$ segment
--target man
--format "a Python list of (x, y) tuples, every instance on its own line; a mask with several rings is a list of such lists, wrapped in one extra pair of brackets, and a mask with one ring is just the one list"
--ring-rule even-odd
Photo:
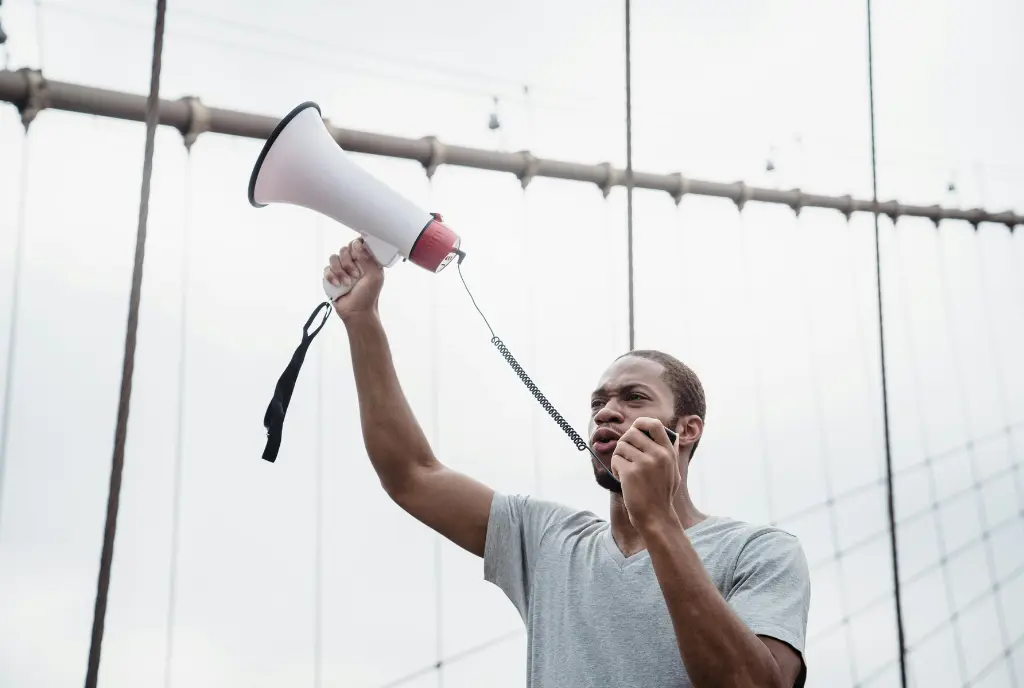
[[(705, 406), (701, 384), (687, 367), (660, 352), (632, 352), (611, 363), (593, 395), (590, 434), (596, 481), (610, 492), (610, 520), (532, 497), (507, 496), (443, 465), (434, 455), (400, 388), (377, 306), (384, 275), (359, 238), (332, 256), (324, 274), (329, 281), (352, 289), (333, 304), (348, 332), (366, 450), (386, 492), (404, 510), (453, 542), (484, 559), (485, 578), (502, 589), (519, 611), (528, 630), (528, 686), (540, 688), (626, 687), (649, 688), (790, 688), (805, 684), (803, 653), (810, 593), (807, 564), (797, 539), (784, 531), (701, 514), (692, 503), (686, 483), (689, 462), (702, 434)], [(666, 426), (678, 433), (675, 443), (669, 442)]]

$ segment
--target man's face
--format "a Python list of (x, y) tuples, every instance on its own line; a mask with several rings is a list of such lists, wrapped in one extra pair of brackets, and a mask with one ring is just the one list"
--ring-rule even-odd
[(638, 417), (649, 417), (658, 419), (667, 427), (674, 429), (675, 422), (673, 393), (662, 377), (663, 367), (660, 363), (639, 357), (625, 356), (614, 362), (604, 373), (591, 397), (591, 416), (589, 426), (590, 447), (605, 466), (592, 459), (596, 481), (601, 487), (621, 494), (621, 487), (605, 467), (609, 468), (618, 437), (627, 431)]

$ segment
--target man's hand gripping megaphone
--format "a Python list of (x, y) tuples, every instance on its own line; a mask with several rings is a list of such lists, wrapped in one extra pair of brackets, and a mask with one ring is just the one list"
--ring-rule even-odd
[(372, 313), (376, 311), (379, 297), (384, 280), (384, 270), (369, 250), (363, 237), (359, 237), (340, 249), (337, 253), (330, 256), (329, 261), (323, 272), (324, 288), (330, 298), (336, 313), (344, 320), (363, 313)]

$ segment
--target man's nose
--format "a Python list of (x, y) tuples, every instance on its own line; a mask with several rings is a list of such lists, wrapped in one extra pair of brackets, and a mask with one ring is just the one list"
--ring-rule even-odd
[(600, 408), (594, 419), (596, 423), (602, 424), (618, 422), (621, 422), (623, 418), (622, 414), (617, 409), (613, 401), (610, 401)]

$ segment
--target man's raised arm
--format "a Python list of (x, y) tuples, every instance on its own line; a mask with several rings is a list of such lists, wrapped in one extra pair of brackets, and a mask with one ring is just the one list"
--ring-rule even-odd
[(483, 556), (493, 489), (445, 466), (437, 460), (401, 388), (377, 306), (384, 275), (361, 240), (357, 239), (330, 258), (330, 264), (323, 275), (335, 285), (347, 285), (352, 289), (334, 302), (335, 310), (346, 326), (349, 340), (365, 448), (384, 489), (395, 502), (414, 517), (463, 548), (479, 556)]

